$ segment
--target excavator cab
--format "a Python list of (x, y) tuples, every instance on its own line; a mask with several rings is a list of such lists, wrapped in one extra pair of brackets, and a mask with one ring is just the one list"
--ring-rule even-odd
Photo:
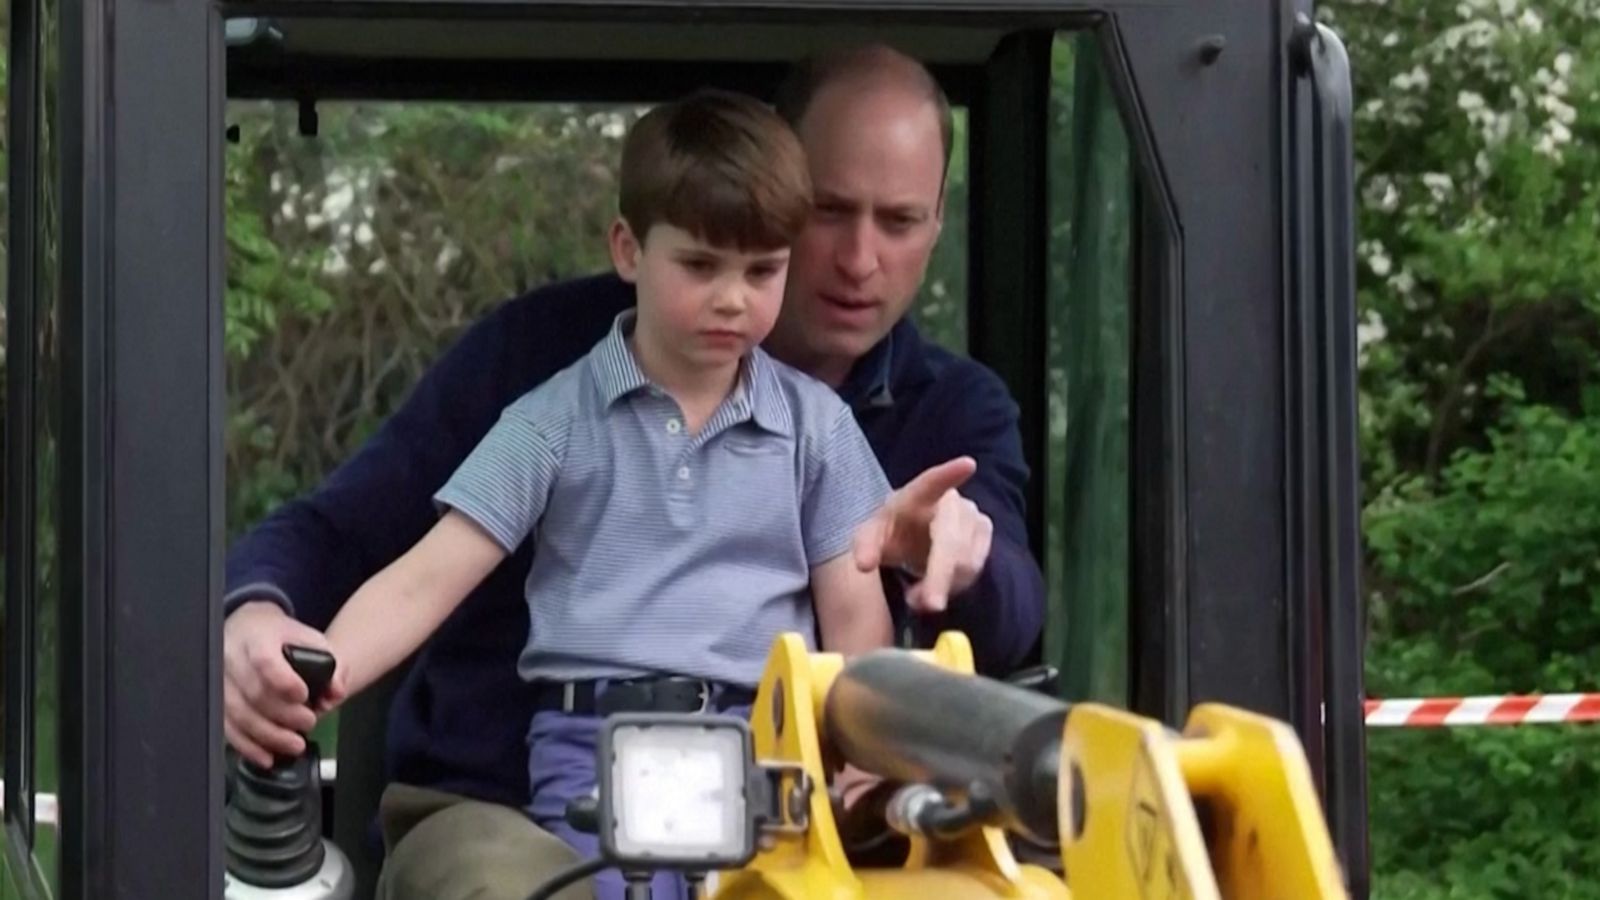
[[(960, 124), (942, 240), (915, 314), (931, 336), (997, 371), (1021, 408), (1031, 549), (1045, 570), (1050, 610), (1036, 660), (1057, 669), (1059, 700), (1097, 703), (1176, 730), (1203, 704), (1220, 703), (1289, 724), (1300, 742), (1352, 895), (1365, 897), (1366, 857), (1357, 502), (1350, 77), (1343, 48), (1306, 1), (1170, 3), (1135, 0), (633, 0), (196, 0), (11, 0), (7, 116), (5, 881), (18, 896), (69, 898), (215, 897), (223, 885), (225, 772), (221, 719), (221, 564), (227, 541), (227, 252), (240, 111), (266, 109), (286, 138), (341, 167), (327, 124), (357, 105), (547, 106), (564, 110), (637, 109), (707, 84), (769, 97), (790, 62), (822, 49), (883, 41), (927, 63), (950, 97)], [(346, 709), (339, 726), (328, 831), (369, 891), (377, 864), (362, 839), (381, 788), (384, 700), (377, 696)], [(521, 271), (524, 288), (549, 273)]]

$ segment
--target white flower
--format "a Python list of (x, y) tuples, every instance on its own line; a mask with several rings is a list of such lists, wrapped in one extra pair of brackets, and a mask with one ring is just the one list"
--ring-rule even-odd
[(1392, 269), (1392, 261), (1382, 244), (1376, 241), (1366, 241), (1361, 244), (1362, 253), (1372, 271), (1379, 277), (1386, 277)]
[(1530, 8), (1523, 11), (1522, 15), (1518, 20), (1518, 24), (1527, 31), (1533, 34), (1540, 34), (1542, 31), (1543, 23), (1542, 18), (1532, 9)]
[(1446, 200), (1454, 188), (1453, 181), (1448, 174), (1440, 173), (1424, 173), (1421, 179), (1436, 202), (1442, 202)]
[(1458, 94), (1458, 107), (1464, 111), (1471, 112), (1485, 108), (1485, 100), (1481, 95), (1475, 92), (1462, 90)]
[(1387, 335), (1386, 325), (1376, 310), (1369, 310), (1358, 323), (1357, 328), (1358, 350), (1364, 350), (1370, 345), (1381, 342)]
[[(343, 215), (350, 207), (354, 201), (355, 195), (355, 187), (346, 180), (340, 186), (326, 195), (323, 200), (322, 207), (322, 214), (329, 218), (337, 218)], [(331, 177), (330, 182), (335, 181)]]
[(1392, 86), (1400, 90), (1410, 90), (1414, 88), (1421, 90), (1426, 90), (1430, 83), (1430, 76), (1419, 64), (1409, 72), (1398, 74), (1391, 81)]
[(1487, 21), (1479, 19), (1448, 28), (1439, 39), (1445, 51), (1455, 51), (1465, 42), (1470, 48), (1485, 48), (1492, 42), (1496, 34), (1496, 28)]
[(1513, 117), (1509, 114), (1489, 114), (1483, 122), (1484, 138), (1487, 143), (1493, 145), (1503, 142), (1509, 135)]
[(1572, 57), (1570, 53), (1563, 51), (1556, 56), (1553, 63), (1553, 67), (1558, 75), (1564, 78), (1569, 75), (1572, 63)]
[(1572, 124), (1576, 118), (1576, 109), (1556, 96), (1546, 96), (1540, 100), (1540, 106), (1547, 112), (1559, 123), (1566, 125)]
[(349, 264), (341, 249), (334, 246), (327, 257), (323, 260), (322, 269), (323, 273), (332, 276), (344, 275), (350, 269)]
[(447, 243), (441, 250), (435, 262), (435, 270), (440, 275), (446, 274), (454, 262), (461, 257), (462, 253), (458, 247), (452, 243)]

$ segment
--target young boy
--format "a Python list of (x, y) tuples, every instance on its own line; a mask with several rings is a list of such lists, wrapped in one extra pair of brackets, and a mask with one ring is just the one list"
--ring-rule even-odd
[[(370, 684), (416, 649), (478, 583), (529, 537), (538, 543), (526, 586), (532, 628), (517, 668), (539, 694), (539, 709), (528, 731), (533, 820), (592, 856), (596, 841), (564, 824), (566, 805), (593, 790), (598, 717), (625, 710), (746, 710), (777, 634), (819, 631), (823, 648), (848, 655), (892, 643), (890, 618), (877, 572), (859, 572), (849, 552), (854, 531), (885, 501), (889, 486), (852, 413), (831, 389), (771, 359), (758, 347), (775, 322), (784, 290), (789, 247), (809, 215), (811, 189), (803, 149), (785, 123), (755, 100), (707, 91), (655, 109), (639, 121), (624, 143), (619, 215), (608, 241), (616, 271), (637, 288), (637, 304), (586, 357), (516, 401), (436, 496), (443, 518), (414, 548), (362, 586), (333, 621), (326, 635), (339, 665), (327, 708)], [(621, 897), (622, 883), (614, 872), (596, 879), (600, 897)], [(657, 898), (677, 894), (678, 880), (662, 877)]]

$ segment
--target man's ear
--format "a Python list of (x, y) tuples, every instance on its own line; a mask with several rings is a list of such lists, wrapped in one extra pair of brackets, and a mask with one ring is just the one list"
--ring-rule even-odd
[(619, 276), (625, 281), (631, 283), (636, 282), (642, 249), (642, 245), (625, 219), (619, 217), (613, 221), (608, 233), (608, 243), (613, 265)]

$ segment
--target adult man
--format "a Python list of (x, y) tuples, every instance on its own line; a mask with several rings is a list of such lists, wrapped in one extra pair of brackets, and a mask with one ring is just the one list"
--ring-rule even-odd
[[(772, 354), (836, 387), (854, 411), (892, 485), (903, 486), (856, 537), (857, 564), (894, 571), (919, 636), (957, 627), (972, 636), (981, 670), (999, 674), (1015, 665), (1035, 641), (1043, 618), (1043, 581), (1026, 548), (1021, 489), (1025, 478), (1013, 403), (993, 373), (924, 343), (906, 318), (940, 229), (950, 132), (948, 104), (922, 66), (885, 48), (869, 48), (803, 67), (782, 93), (779, 105), (807, 147), (817, 200), (815, 213), (792, 252), (784, 310), (768, 345)], [(430, 495), (481, 438), (505, 403), (584, 355), (633, 297), (625, 284), (602, 277), (552, 286), (507, 303), (472, 329), (430, 372), (381, 432), (312, 496), (285, 507), (235, 547), (229, 558), (224, 691), (229, 742), (249, 756), (297, 752), (312, 718), (299, 685), (277, 654), (283, 643), (321, 644), (320, 629), (361, 581), (404, 551), (435, 520)], [(383, 886), (391, 897), (521, 896), (567, 852), (516, 812), (529, 796), (523, 733), (536, 701), (516, 678), (515, 661), (527, 625), (521, 585), (530, 560), (526, 547), (498, 569), (437, 633), (402, 686), (391, 716), (388, 775), (398, 784), (385, 799), (385, 826), (392, 849)]]

